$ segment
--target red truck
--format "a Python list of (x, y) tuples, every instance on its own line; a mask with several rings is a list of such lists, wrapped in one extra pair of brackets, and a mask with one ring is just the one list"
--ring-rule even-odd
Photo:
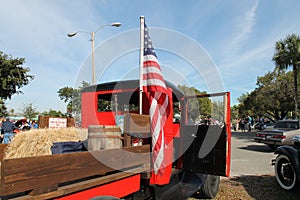
[[(164, 185), (150, 184), (151, 172), (151, 137), (149, 127), (149, 117), (146, 109), (148, 105), (146, 98), (143, 98), (143, 115), (139, 115), (139, 80), (129, 80), (127, 81), (110, 82), (85, 87), (82, 92), (82, 128), (88, 128), (96, 125), (105, 127), (122, 126), (122, 133), (118, 138), (123, 142), (120, 148), (98, 150), (27, 158), (7, 159), (1, 160), (1, 183), (0, 196), (4, 199), (118, 199), (186, 199), (192, 196), (196, 198), (211, 198), (215, 197), (219, 189), (220, 176), (230, 176), (230, 143), (231, 139), (230, 124), (230, 93), (226, 92), (211, 94), (191, 95), (187, 96), (176, 86), (169, 82), (165, 82), (171, 94), (170, 99), (171, 115), (173, 120), (167, 122), (168, 128), (173, 131), (172, 150), (172, 171), (169, 183)], [(125, 120), (121, 123), (116, 122), (120, 115)], [(0, 146), (2, 152), (4, 147)], [(138, 140), (139, 144), (134, 143)]]

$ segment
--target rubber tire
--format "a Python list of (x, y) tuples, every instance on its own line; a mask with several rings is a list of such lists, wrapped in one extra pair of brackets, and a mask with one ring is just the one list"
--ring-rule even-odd
[[(295, 189), (298, 184), (299, 184), (297, 178), (294, 168), (294, 167), (291, 163), (290, 159), (285, 155), (280, 154), (282, 155), (278, 155), (275, 162), (275, 174), (277, 182), (282, 189), (289, 191)], [(284, 181), (285, 179), (290, 182), (286, 182)], [(282, 170), (286, 169), (285, 170), (285, 171)], [(284, 172), (285, 174), (282, 173)]]
[(207, 178), (204, 183), (201, 187), (196, 193), (192, 195), (193, 198), (200, 199), (211, 199), (215, 198), (219, 190), (220, 178), (220, 176), (211, 175), (207, 175)]
[(203, 198), (207, 199), (211, 199), (215, 198), (219, 190), (220, 178), (220, 176), (211, 175), (207, 175), (207, 178), (204, 184), (201, 188), (202, 199)]

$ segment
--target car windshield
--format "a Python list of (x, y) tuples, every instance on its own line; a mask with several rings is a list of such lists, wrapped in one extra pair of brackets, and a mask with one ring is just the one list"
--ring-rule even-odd
[(274, 127), (275, 128), (286, 128), (299, 129), (299, 123), (296, 121), (280, 121), (279, 123), (278, 121)]

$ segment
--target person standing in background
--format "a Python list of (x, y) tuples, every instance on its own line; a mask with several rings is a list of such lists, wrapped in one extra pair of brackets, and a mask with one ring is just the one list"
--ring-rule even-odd
[(248, 118), (248, 132), (251, 132), (251, 126), (253, 122), (251, 121), (253, 121), (251, 117), (249, 115)]
[(17, 128), (13, 122), (11, 122), (9, 118), (6, 118), (6, 122), (5, 120), (2, 124), (1, 130), (2, 129), (4, 133), (4, 137), (3, 140), (4, 144), (10, 143), (10, 142), (14, 135), (13, 131)]
[(245, 121), (243, 117), (240, 121), (240, 125), (242, 132), (245, 132)]

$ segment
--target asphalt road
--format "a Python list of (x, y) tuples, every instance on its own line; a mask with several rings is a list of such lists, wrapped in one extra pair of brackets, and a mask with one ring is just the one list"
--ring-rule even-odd
[(274, 152), (266, 145), (260, 143), (254, 142), (253, 137), (254, 139), (255, 132), (232, 132), (231, 153), (231, 177), (235, 176), (248, 175), (264, 175), (268, 174), (270, 175), (274, 175), (274, 166), (271, 165), (271, 160), (275, 158)]

